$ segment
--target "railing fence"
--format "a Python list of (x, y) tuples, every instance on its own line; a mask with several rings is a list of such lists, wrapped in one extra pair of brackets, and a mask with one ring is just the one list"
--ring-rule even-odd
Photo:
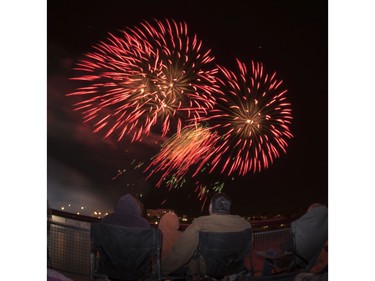
[[(53, 219), (49, 220), (48, 235), (47, 234), (48, 256), (48, 266), (54, 269), (67, 272), (88, 276), (89, 274), (90, 248), (90, 222), (81, 221), (77, 221), (73, 219), (60, 218), (55, 216), (55, 220)], [(289, 232), (289, 228), (281, 228), (283, 229), (258, 232), (254, 232), (254, 240), (253, 257), (255, 269), (259, 270), (262, 265), (261, 262), (255, 254), (256, 252), (276, 247), (282, 240), (286, 238)]]

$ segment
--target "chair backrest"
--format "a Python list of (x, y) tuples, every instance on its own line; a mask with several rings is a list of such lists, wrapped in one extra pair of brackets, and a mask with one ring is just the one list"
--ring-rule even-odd
[[(153, 229), (126, 227), (98, 222), (91, 224), (91, 232), (92, 254), (99, 251), (99, 259), (98, 263), (90, 266), (91, 281), (93, 278), (94, 274), (104, 275), (110, 278), (125, 280), (133, 280), (147, 277), (155, 279), (161, 279), (160, 260), (162, 235), (159, 229)], [(156, 272), (152, 273), (152, 262), (155, 262), (156, 268)]]
[[(251, 228), (238, 232), (219, 232), (221, 233), (213, 232), (199, 232), (199, 242), (196, 253), (197, 261), (197, 275), (202, 277), (221, 278), (227, 275), (231, 275), (246, 270), (245, 259), (248, 258), (251, 262), (251, 253), (253, 238), (253, 233)], [(202, 256), (205, 264), (205, 269), (201, 270), (200, 261)]]

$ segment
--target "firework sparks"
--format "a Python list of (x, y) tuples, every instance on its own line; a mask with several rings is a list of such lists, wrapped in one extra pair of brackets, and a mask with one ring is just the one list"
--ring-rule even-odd
[(86, 84), (68, 95), (82, 98), (74, 104), (75, 110), (81, 111), (84, 122), (90, 122), (93, 126), (93, 132), (104, 132), (104, 137), (117, 133), (117, 139), (121, 140), (125, 134), (132, 134), (132, 141), (139, 140), (150, 133), (152, 127), (161, 128), (161, 133), (163, 137), (170, 131), (179, 133), (185, 122), (199, 119), (202, 114), (206, 114), (208, 109), (212, 108), (215, 102), (212, 93), (218, 89), (216, 78), (218, 70), (213, 61), (211, 50), (205, 48), (197, 36), (189, 34), (187, 24), (170, 20), (160, 21), (156, 20), (152, 23), (144, 21), (138, 26), (121, 31), (120, 35), (110, 34), (106, 41), (101, 42), (94, 47), (94, 51), (86, 54), (84, 59), (80, 61), (75, 69), (80, 72), (80, 76), (72, 78)]
[(113, 177), (112, 176), (112, 180), (114, 180), (118, 178), (120, 176), (126, 172), (126, 169), (122, 169), (124, 170), (118, 170), (116, 175)]
[[(191, 177), (178, 177), (174, 174), (169, 177), (164, 179), (164, 184), (169, 187), (169, 191), (189, 187), (189, 188), (194, 187), (192, 190), (196, 196), (201, 205), (201, 211), (203, 211), (206, 205), (208, 197), (216, 192), (222, 192), (225, 183), (218, 180), (213, 180), (207, 179), (208, 174), (201, 174), (200, 176), (204, 178), (205, 184), (200, 180), (195, 180)], [(199, 172), (204, 173), (206, 169), (202, 168)], [(210, 164), (205, 164), (208, 165)]]
[(216, 182), (210, 185), (205, 185), (201, 183), (197, 182), (196, 183), (196, 187), (195, 191), (197, 195), (197, 197), (202, 203), (201, 207), (201, 211), (203, 211), (207, 202), (208, 196), (211, 192), (222, 192), (222, 191), (224, 187), (224, 182), (220, 182), (216, 181)]
[(180, 134), (176, 134), (165, 142), (162, 147), (160, 152), (154, 157), (150, 165), (146, 169), (145, 171), (150, 171), (148, 178), (153, 174), (158, 172), (162, 172), (162, 175), (156, 186), (159, 187), (164, 180), (172, 176), (173, 180), (173, 185), (181, 181), (190, 168), (194, 170), (192, 176), (193, 177), (199, 173), (215, 152), (215, 143), (218, 141), (219, 137), (216, 132), (212, 133), (209, 129), (202, 126), (193, 127), (187, 127), (183, 129)]
[(285, 95), (287, 90), (282, 88), (282, 81), (276, 80), (276, 73), (269, 75), (265, 72), (262, 64), (252, 62), (250, 74), (245, 64), (238, 60), (239, 75), (223, 67), (218, 66), (224, 79), (220, 79), (221, 90), (217, 99), (217, 104), (208, 117), (202, 119), (210, 124), (212, 130), (217, 131), (222, 137), (217, 143), (217, 153), (212, 159), (211, 173), (215, 168), (228, 175), (236, 174), (242, 176), (251, 171), (255, 173), (267, 168), (279, 157), (281, 152), (286, 153), (287, 141), (293, 137), (290, 128), (292, 117), (291, 104), (286, 101)]

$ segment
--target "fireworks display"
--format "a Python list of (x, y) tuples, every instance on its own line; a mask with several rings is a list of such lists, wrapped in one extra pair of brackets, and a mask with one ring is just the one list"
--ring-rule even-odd
[(159, 130), (162, 136), (166, 136), (168, 132), (172, 134), (180, 132), (186, 122), (197, 120), (214, 106), (215, 101), (212, 95), (218, 88), (216, 78), (218, 70), (214, 64), (210, 49), (205, 48), (196, 35), (189, 34), (187, 24), (170, 20), (159, 21), (155, 20), (151, 23), (144, 21), (138, 26), (121, 31), (119, 35), (110, 34), (106, 41), (102, 41), (94, 47), (94, 51), (86, 54), (84, 59), (80, 60), (75, 69), (80, 75), (71, 79), (85, 84), (67, 96), (76, 96), (81, 99), (74, 104), (75, 109), (82, 112), (84, 122), (90, 122), (93, 127), (93, 132), (104, 132), (104, 138), (116, 133), (119, 141), (127, 134), (131, 135), (132, 141), (139, 140), (148, 135), (153, 127)]
[(195, 126), (183, 128), (180, 134), (176, 134), (164, 143), (160, 151), (153, 159), (151, 163), (144, 171), (150, 171), (148, 178), (155, 173), (161, 172), (162, 174), (157, 184), (158, 188), (165, 179), (171, 178), (171, 180), (167, 180), (166, 183), (170, 188), (183, 180), (184, 177), (189, 169), (193, 169), (192, 178), (201, 171), (215, 152), (216, 148), (215, 144), (220, 138), (215, 131), (213, 134), (210, 129), (201, 126)]
[[(74, 109), (82, 113), (84, 122), (90, 123), (93, 127), (93, 132), (103, 132), (104, 138), (116, 134), (118, 142), (126, 135), (130, 136), (131, 141), (140, 141), (152, 132), (167, 138), (159, 151), (146, 166), (144, 172), (148, 174), (147, 179), (158, 175), (156, 187), (180, 188), (185, 185), (192, 185), (198, 199), (205, 205), (208, 194), (212, 192), (221, 192), (225, 183), (214, 179), (204, 183), (199, 179), (194, 179), (198, 175), (216, 173), (222, 176), (243, 176), (251, 172), (256, 173), (268, 168), (282, 153), (286, 153), (288, 142), (293, 136), (290, 129), (292, 118), (291, 106), (286, 97), (287, 90), (282, 85), (283, 81), (276, 78), (276, 72), (271, 75), (267, 74), (262, 63), (251, 62), (249, 66), (237, 59), (238, 72), (231, 71), (223, 66), (215, 65), (211, 50), (206, 48), (195, 34), (190, 34), (186, 23), (172, 20), (156, 21), (151, 22), (144, 21), (137, 26), (120, 31), (118, 35), (110, 34), (107, 39), (94, 46), (94, 51), (88, 53), (80, 60), (75, 69), (80, 74), (72, 79), (82, 84), (75, 90), (67, 95), (80, 99), (74, 105)], [(126, 171), (119, 170), (114, 180)]]
[(287, 141), (293, 137), (290, 128), (292, 117), (291, 105), (286, 99), (285, 95), (287, 90), (282, 87), (282, 81), (276, 80), (276, 72), (269, 76), (265, 71), (261, 63), (251, 63), (250, 72), (245, 64), (238, 60), (239, 74), (219, 66), (220, 72), (224, 77), (220, 81), (221, 90), (215, 108), (211, 110), (209, 117), (201, 119), (210, 123), (212, 131), (218, 132), (222, 137), (216, 144), (216, 154), (211, 160), (211, 172), (216, 169), (228, 175), (236, 174), (242, 176), (250, 172), (258, 172), (269, 167), (275, 159), (279, 157), (281, 152), (286, 153)]

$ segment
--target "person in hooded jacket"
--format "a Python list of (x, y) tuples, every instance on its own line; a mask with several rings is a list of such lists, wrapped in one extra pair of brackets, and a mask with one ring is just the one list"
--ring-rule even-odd
[(128, 227), (151, 228), (149, 222), (142, 216), (141, 211), (141, 207), (139, 203), (136, 198), (135, 198), (130, 194), (126, 194), (121, 197), (115, 207), (114, 212), (109, 214), (102, 219), (102, 223), (112, 224), (124, 226)]
[(159, 230), (162, 232), (163, 236), (162, 251), (161, 256), (164, 257), (168, 255), (171, 251), (176, 241), (180, 236), (182, 232), (180, 230), (179, 232), (180, 225), (178, 217), (174, 212), (170, 212), (166, 213), (162, 216), (158, 225)]

